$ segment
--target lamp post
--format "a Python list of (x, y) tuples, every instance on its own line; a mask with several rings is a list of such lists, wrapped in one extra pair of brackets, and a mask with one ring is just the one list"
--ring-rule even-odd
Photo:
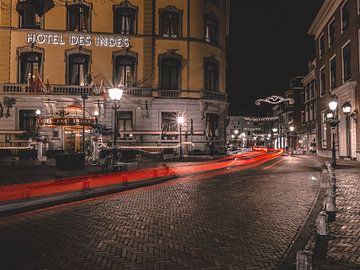
[(117, 126), (117, 112), (120, 107), (118, 104), (118, 103), (121, 99), (122, 98), (123, 90), (119, 88), (112, 88), (108, 90), (109, 98), (113, 101), (113, 105), (112, 108), (114, 111), (114, 124), (113, 122), (114, 127), (113, 144), (113, 158), (116, 159), (116, 153), (117, 135), (117, 131), (118, 133)]
[(183, 158), (182, 140), (182, 125), (183, 125), (185, 120), (183, 116), (179, 116), (177, 117), (177, 121), (179, 128), (179, 135), (180, 149), (179, 147), (180, 160), (184, 159)]
[(295, 129), (295, 128), (294, 126), (290, 126), (289, 129), (290, 132), (289, 137), (289, 149), (290, 153), (292, 152), (293, 144), (293, 133)]
[(35, 112), (36, 116), (36, 124), (37, 132), (39, 131), (40, 121), (41, 110), (39, 109), (38, 108)]
[(238, 148), (237, 145), (238, 136), (239, 130), (237, 129), (234, 130), (235, 138), (235, 144), (236, 150)]
[(336, 165), (336, 150), (335, 135), (336, 129), (335, 129), (339, 121), (338, 120), (336, 116), (336, 112), (337, 106), (338, 105), (337, 101), (330, 101), (328, 105), (330, 110), (326, 115), (327, 120), (331, 127), (332, 137), (332, 166), (335, 167)]
[(86, 94), (82, 94), (81, 96), (83, 103), (82, 109), (83, 115), (83, 117), (82, 121), (83, 119), (82, 130), (82, 152), (85, 153), (85, 119), (86, 115), (85, 117), (86, 106), (85, 108), (86, 103), (86, 99), (88, 98)]
[(278, 148), (276, 147), (275, 138), (275, 134), (277, 133), (278, 129), (275, 127), (272, 128), (273, 136), (273, 141), (274, 139), (273, 144), (274, 148)]

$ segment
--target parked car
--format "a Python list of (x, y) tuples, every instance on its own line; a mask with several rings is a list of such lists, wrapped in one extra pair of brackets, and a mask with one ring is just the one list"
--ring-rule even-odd
[(315, 154), (317, 150), (316, 144), (317, 143), (314, 142), (310, 143), (309, 150), (309, 152)]

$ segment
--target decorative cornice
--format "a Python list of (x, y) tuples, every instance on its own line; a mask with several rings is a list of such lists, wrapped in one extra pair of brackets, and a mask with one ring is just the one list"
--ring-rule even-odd
[(316, 40), (318, 38), (322, 31), (325, 27), (329, 20), (333, 17), (336, 10), (340, 5), (342, 1), (343, 0), (325, 0), (325, 1), (321, 7), (314, 20), (308, 31), (309, 36), (310, 35), (314, 35)]

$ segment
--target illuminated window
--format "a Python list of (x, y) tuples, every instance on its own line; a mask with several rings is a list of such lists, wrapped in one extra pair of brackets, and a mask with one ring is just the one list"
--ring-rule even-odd
[(219, 89), (219, 65), (217, 61), (215, 60), (213, 60), (205, 59), (204, 64), (204, 77), (205, 81), (204, 86), (205, 90), (214, 91), (218, 91)]
[(219, 36), (218, 30), (219, 32), (218, 22), (216, 18), (213, 14), (210, 14), (205, 17), (205, 41), (210, 43), (217, 44), (218, 42), (218, 34)]
[(126, 35), (132, 34), (136, 34), (136, 23), (137, 9), (134, 7), (130, 6), (130, 4), (126, 1), (127, 2), (123, 2), (120, 6), (114, 6), (114, 33)]
[(134, 86), (135, 84), (135, 70), (136, 58), (131, 56), (120, 55), (115, 57), (114, 64), (114, 85), (117, 85), (118, 87), (125, 86)]
[(29, 82), (29, 79), (36, 79), (39, 75), (41, 78), (41, 73), (42, 55), (41, 53), (33, 52), (24, 52), (19, 55), (19, 62), (20, 66), (19, 69), (19, 83), (25, 84)]
[(181, 11), (176, 9), (175, 7), (170, 6), (163, 9), (160, 12), (160, 36), (168, 38), (174, 38), (181, 37), (181, 21), (182, 13)]
[(351, 50), (350, 41), (345, 47), (344, 46), (342, 50), (343, 62), (343, 80), (344, 82), (350, 80), (351, 78)]
[(67, 80), (68, 78), (67, 84), (72, 85), (82, 85), (82, 86), (90, 84), (89, 80), (90, 76), (89, 67), (90, 56), (85, 54), (81, 54), (79, 53), (77, 54), (70, 54), (68, 58), (68, 73)]
[(327, 129), (326, 118), (326, 112), (323, 111), (321, 114), (322, 115), (321, 122), (321, 138), (320, 136), (322, 148), (326, 148), (327, 146), (327, 142), (326, 133)]
[(84, 4), (74, 4), (67, 7), (67, 29), (68, 31), (87, 32), (91, 31), (90, 26), (90, 20), (91, 22), (90, 14), (90, 7)]

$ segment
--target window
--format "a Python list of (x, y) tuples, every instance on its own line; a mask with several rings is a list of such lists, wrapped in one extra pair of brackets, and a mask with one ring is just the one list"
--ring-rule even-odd
[(36, 130), (36, 117), (35, 110), (19, 110), (19, 128), (20, 130), (25, 131), (30, 134), (35, 132)]
[(333, 45), (335, 40), (335, 19), (333, 19), (329, 25), (328, 28), (329, 43), (329, 47)]
[(336, 87), (336, 59), (335, 55), (332, 59), (331, 57), (330, 64), (330, 88), (333, 89)]
[(320, 69), (320, 96), (326, 95), (325, 94), (325, 85), (326, 81), (325, 76), (325, 69), (324, 67)]
[(321, 138), (320, 136), (322, 148), (326, 148), (327, 146), (327, 142), (326, 133), (327, 129), (326, 122), (326, 112), (323, 111), (321, 114), (322, 115), (321, 130)]
[(23, 10), (19, 12), (20, 18), (20, 28), (35, 29), (40, 29), (41, 27), (41, 17), (40, 17), (32, 10)]
[(90, 7), (84, 4), (74, 4), (67, 7), (67, 30), (69, 31), (86, 32), (91, 31), (90, 28)]
[(349, 8), (349, 3), (347, 0), (342, 7), (341, 12), (341, 17), (342, 31), (346, 30), (349, 24), (349, 13), (350, 15)]
[(134, 86), (135, 84), (135, 72), (136, 58), (132, 56), (122, 55), (117, 55), (119, 56), (115, 56), (114, 63), (114, 85), (117, 85), (118, 87), (123, 86)]
[(324, 35), (322, 34), (319, 39), (319, 58), (321, 58), (324, 54)]
[(173, 57), (165, 57), (167, 58), (162, 58), (160, 62), (160, 88), (166, 90), (175, 90), (180, 89), (180, 71), (181, 63), (180, 59)]
[(309, 110), (308, 106), (306, 106), (305, 111), (305, 122), (308, 122), (309, 120)]
[(216, 17), (212, 14), (211, 14), (205, 17), (205, 41), (210, 43), (217, 44), (218, 42), (218, 23)]
[(122, 139), (126, 139), (130, 138), (130, 134), (124, 134), (124, 132), (131, 131), (133, 130), (132, 121), (132, 112), (126, 111), (121, 111), (117, 113), (117, 125), (118, 131), (120, 134), (120, 138)]
[(306, 86), (304, 92), (305, 90), (305, 101), (308, 101), (309, 99), (308, 95), (309, 91), (308, 92), (309, 86)]
[(309, 121), (313, 121), (314, 119), (314, 111), (313, 104), (310, 104), (309, 117)]
[(114, 6), (114, 33), (119, 34), (127, 35), (132, 34), (136, 34), (136, 23), (137, 9), (134, 7), (130, 6), (130, 4), (126, 1), (119, 6)]
[(90, 75), (89, 68), (89, 64), (90, 56), (86, 54), (76, 53), (78, 54), (70, 54), (68, 57), (68, 69), (67, 84), (72, 85), (87, 85), (90, 83), (89, 80)]
[(310, 99), (315, 98), (315, 81), (312, 81), (310, 85)]
[(19, 55), (19, 65), (20, 63), (19, 71), (19, 83), (24, 84), (28, 83), (29, 78), (30, 79), (35, 79), (39, 76), (41, 77), (42, 54), (37, 52), (24, 52)]
[(172, 7), (167, 7), (164, 9), (160, 11), (160, 36), (168, 38), (176, 38), (181, 36), (181, 11), (176, 9), (177, 8), (170, 6)]
[(348, 42), (347, 45), (344, 46), (342, 50), (343, 62), (343, 80), (344, 82), (350, 80), (351, 78), (351, 51), (350, 42)]
[(219, 116), (216, 114), (215, 114), (210, 113), (206, 114), (206, 122), (205, 133), (206, 137), (211, 138), (218, 136), (218, 122)]
[(161, 126), (162, 134), (161, 138), (164, 140), (173, 140), (177, 139), (177, 135), (170, 135), (166, 133), (168, 132), (173, 132), (178, 130), (178, 127), (176, 119), (177, 119), (177, 113), (175, 112), (162, 112), (161, 115)]
[(356, 13), (360, 14), (360, 0), (357, 0), (357, 6), (358, 12)]
[(205, 60), (204, 67), (204, 75), (205, 81), (204, 86), (205, 90), (214, 91), (218, 91), (219, 89), (219, 65), (217, 61), (215, 60)]

